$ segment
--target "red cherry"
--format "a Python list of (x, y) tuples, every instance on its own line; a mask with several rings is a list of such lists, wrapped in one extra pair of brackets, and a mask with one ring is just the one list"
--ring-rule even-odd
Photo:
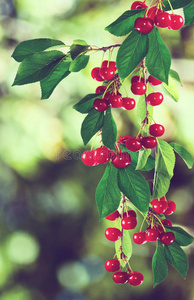
[(129, 276), (128, 283), (133, 286), (138, 286), (142, 284), (144, 280), (144, 278), (143, 274), (136, 271), (132, 271), (134, 272), (131, 272)]
[(154, 20), (155, 16), (159, 13), (163, 11), (162, 10), (157, 8), (158, 7), (152, 7), (148, 10), (147, 15), (147, 17), (153, 20)]
[(144, 232), (136, 232), (138, 233), (134, 233), (133, 238), (134, 243), (139, 245), (144, 244), (147, 242), (146, 237), (146, 233)]
[(165, 131), (164, 127), (162, 125), (158, 124), (153, 124), (149, 127), (149, 131), (150, 135), (151, 135), (155, 137), (159, 137), (163, 135)]
[(162, 222), (163, 225), (166, 226), (172, 226), (173, 225), (171, 221), (172, 220), (167, 219), (163, 219)]
[(105, 80), (110, 80), (114, 77), (115, 71), (116, 70), (109, 67), (101, 67), (99, 71), (100, 76)]
[(154, 24), (153, 20), (152, 19), (139, 17), (135, 21), (134, 26), (137, 31), (141, 33), (146, 34), (152, 31)]
[(150, 75), (149, 74), (148, 81), (151, 85), (152, 85), (156, 86), (161, 84), (163, 83), (159, 80), (155, 78)]
[(135, 211), (133, 210), (127, 210), (129, 211), (125, 212), (124, 211), (123, 218), (127, 217), (136, 218), (137, 216)]
[(104, 265), (105, 269), (107, 270), (105, 271), (111, 272), (115, 272), (119, 270), (120, 268), (120, 262), (116, 259), (109, 259), (111, 260), (107, 260)]
[(155, 147), (156, 147), (157, 143), (157, 141), (155, 137), (148, 136), (146, 137), (142, 137), (141, 142), (142, 146), (146, 149), (151, 149)]
[(92, 78), (97, 81), (104, 81), (104, 80), (100, 75), (99, 73), (100, 69), (101, 68), (97, 67), (93, 69), (92, 68), (91, 74)]
[(95, 109), (96, 110), (101, 112), (106, 111), (109, 105), (108, 106), (108, 101), (104, 99), (101, 99), (97, 98), (96, 100), (95, 98), (93, 105)]
[(167, 201), (168, 205), (168, 206), (165, 212), (164, 213), (165, 215), (169, 215), (173, 214), (176, 209), (176, 205), (174, 201), (170, 200)]
[(134, 99), (133, 98), (125, 97), (123, 98), (122, 99), (122, 108), (127, 109), (125, 110), (130, 110), (134, 109), (136, 103)]
[(148, 95), (146, 101), (147, 99), (148, 104), (153, 105), (151, 106), (156, 106), (161, 104), (163, 101), (163, 95), (159, 92), (155, 92), (153, 93), (152, 93)]
[(171, 20), (170, 29), (174, 30), (178, 30), (182, 27), (184, 23), (184, 18), (183, 20), (182, 16), (173, 14), (170, 14), (171, 18)]
[(136, 1), (134, 2), (133, 2), (131, 6), (131, 10), (134, 10), (147, 8), (147, 4), (146, 6), (145, 1), (144, 2), (140, 1)]
[(129, 137), (126, 142), (125, 144), (127, 149), (131, 151), (135, 152), (139, 151), (142, 147), (140, 140), (136, 137)]
[(136, 82), (140, 82), (144, 83), (144, 78), (137, 75), (136, 75), (132, 77), (131, 80), (131, 84)]
[(124, 144), (125, 144), (125, 143), (130, 136), (122, 136), (124, 137), (120, 137), (120, 138), (117, 142), (117, 143)]
[(146, 93), (147, 88), (146, 84), (145, 84), (142, 82), (136, 82), (131, 85), (131, 90), (133, 94), (138, 95), (142, 95)]
[(146, 239), (148, 242), (157, 241), (159, 238), (159, 233), (158, 229), (154, 228), (150, 228), (152, 229), (148, 229), (146, 232)]
[(95, 160), (94, 157), (94, 150), (89, 150), (91, 151), (85, 151), (82, 155), (82, 160), (85, 165), (90, 166), (94, 166), (98, 164)]
[(128, 274), (127, 272), (117, 272), (113, 274), (113, 281), (118, 284), (123, 284), (127, 282), (128, 280), (129, 275)]
[(120, 215), (118, 210), (114, 212), (106, 217), (104, 218), (111, 221), (114, 221), (119, 218)]
[(116, 154), (114, 158), (113, 157), (112, 162), (115, 167), (121, 169), (119, 168), (124, 168), (128, 166), (131, 162), (131, 158), (130, 154), (126, 152), (124, 152)]
[(104, 146), (103, 147), (97, 148), (94, 152), (94, 157), (95, 161), (99, 164), (103, 164), (108, 162), (110, 159), (110, 150)]
[(99, 86), (97, 87), (95, 92), (98, 93), (104, 93), (106, 89), (106, 86)]
[(159, 13), (155, 16), (154, 21), (156, 25), (157, 26), (161, 28), (165, 28), (171, 25), (171, 17), (169, 13), (165, 12), (161, 12)]
[(105, 231), (105, 237), (110, 241), (114, 241), (114, 242), (120, 239), (121, 237), (121, 231), (119, 229), (115, 228), (107, 228)]
[(160, 234), (160, 240), (162, 244), (167, 245), (172, 244), (174, 242), (175, 238), (175, 236), (173, 232), (164, 232)]
[(102, 66), (100, 67), (107, 67), (115, 70), (116, 72), (117, 67), (116, 66), (116, 62), (115, 61), (111, 61), (105, 60), (102, 62)]
[(167, 208), (168, 206), (168, 205), (167, 201), (162, 201), (159, 199), (155, 199), (151, 201), (151, 204), (154, 211), (155, 212), (158, 214), (163, 214)]
[(137, 221), (136, 218), (128, 217), (126, 217), (122, 219), (121, 224), (122, 228), (126, 230), (134, 229), (137, 225)]
[(122, 107), (123, 101), (121, 96), (112, 94), (113, 95), (110, 95), (109, 99), (109, 103), (112, 108), (118, 108)]

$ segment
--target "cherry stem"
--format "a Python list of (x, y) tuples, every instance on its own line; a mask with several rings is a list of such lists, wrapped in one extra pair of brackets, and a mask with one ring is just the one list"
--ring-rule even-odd
[(143, 227), (143, 225), (147, 217), (147, 216), (146, 214), (143, 220), (139, 231), (141, 232)]
[(168, 2), (173, 14), (174, 14), (174, 11), (172, 6), (170, 0), (168, 0)]
[[(123, 219), (124, 211), (125, 203), (126, 199), (125, 201), (125, 196), (126, 195), (122, 194), (122, 198), (121, 203), (122, 207), (121, 212), (121, 221)], [(122, 250), (123, 246), (123, 238), (124, 230), (122, 227), (121, 232), (121, 242), (120, 246), (121, 254), (121, 261), (123, 258), (123, 254)]]
[(161, 220), (157, 215), (153, 214), (154, 217), (158, 220), (164, 231), (165, 233), (166, 231), (166, 230)]
[[(142, 62), (142, 65), (141, 65), (143, 72), (144, 84), (147, 85), (147, 81), (146, 70), (146, 64), (145, 57)], [(148, 110), (148, 106), (146, 92), (145, 94), (145, 98), (146, 112), (146, 117), (147, 117), (149, 113)]]

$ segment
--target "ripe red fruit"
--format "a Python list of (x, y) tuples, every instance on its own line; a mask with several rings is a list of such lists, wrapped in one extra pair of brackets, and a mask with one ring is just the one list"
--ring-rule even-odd
[(102, 164), (107, 163), (110, 159), (110, 150), (104, 146), (103, 146), (99, 148), (97, 148), (94, 152), (94, 159), (98, 164)]
[(122, 108), (127, 109), (125, 110), (130, 110), (134, 109), (136, 103), (134, 99), (133, 98), (125, 97), (123, 98), (122, 99)]
[(164, 232), (160, 234), (160, 240), (162, 244), (167, 245), (172, 244), (174, 242), (175, 238), (175, 236), (173, 232)]
[(147, 242), (146, 237), (146, 233), (144, 232), (136, 232), (138, 233), (134, 233), (133, 238), (134, 243), (139, 245), (144, 244)]
[(118, 108), (122, 107), (123, 101), (121, 96), (119, 95), (112, 94), (111, 96), (110, 94), (109, 101), (109, 105), (113, 108)]
[(96, 100), (95, 98), (93, 105), (95, 109), (96, 110), (101, 112), (106, 111), (109, 105), (107, 100), (105, 99), (101, 99), (97, 98)]
[(157, 241), (159, 238), (159, 233), (158, 229), (154, 228), (151, 228), (147, 230), (146, 233), (146, 239), (148, 242)]
[(154, 25), (154, 21), (152, 19), (139, 17), (135, 21), (134, 26), (137, 31), (141, 33), (146, 34), (152, 31)]
[(121, 169), (119, 168), (124, 168), (128, 166), (131, 162), (131, 158), (130, 154), (126, 152), (121, 152), (123, 153), (119, 153), (117, 154), (113, 157), (112, 162), (115, 167)]
[(157, 8), (158, 7), (152, 7), (148, 10), (147, 15), (147, 17), (153, 20), (154, 20), (155, 16), (159, 13), (163, 11), (162, 10)]
[(144, 78), (137, 75), (136, 75), (132, 77), (131, 80), (131, 84), (137, 82), (143, 82), (144, 84)]
[(104, 81), (104, 80), (100, 75), (99, 73), (100, 69), (99, 67), (95, 67), (97, 68), (93, 68), (91, 72), (91, 75), (93, 79), (100, 82), (100, 81)]
[(168, 206), (165, 212), (164, 213), (165, 215), (169, 215), (173, 214), (176, 209), (176, 205), (174, 201), (170, 200), (167, 201), (168, 205)]
[(91, 151), (85, 151), (82, 155), (82, 160), (85, 165), (90, 166), (94, 166), (98, 164), (95, 160), (94, 157), (94, 150), (89, 150)]
[(128, 273), (124, 271), (125, 272), (117, 272), (113, 274), (113, 281), (118, 284), (123, 284), (127, 282), (128, 281), (128, 277), (129, 277)]
[(156, 86), (161, 84), (163, 83), (159, 80), (155, 78), (150, 75), (149, 74), (148, 81), (151, 85), (152, 85)]
[(160, 214), (164, 213), (168, 206), (168, 205), (167, 201), (162, 201), (159, 199), (155, 199), (151, 201), (151, 204), (154, 211), (155, 212), (158, 214)]
[(118, 210), (114, 212), (106, 217), (104, 218), (111, 221), (114, 221), (119, 218), (120, 215)]
[(147, 7), (146, 3), (145, 5), (145, 0), (144, 2), (140, 1), (136, 1), (134, 2), (133, 2), (131, 6), (131, 10), (143, 9)]
[(110, 80), (114, 77), (115, 71), (116, 70), (109, 67), (101, 67), (99, 71), (100, 76), (105, 80)]
[(131, 151), (135, 152), (139, 151), (142, 147), (140, 140), (136, 137), (129, 137), (126, 142), (125, 144), (127, 149)]
[(162, 222), (163, 225), (166, 226), (172, 226), (173, 225), (171, 221), (172, 220), (167, 219), (163, 219)]
[(106, 86), (99, 86), (97, 87), (95, 92), (98, 93), (104, 93), (106, 89)]
[(151, 105), (151, 106), (155, 106), (160, 105), (163, 101), (163, 95), (159, 92), (155, 92), (150, 94), (147, 96), (147, 103)]
[(120, 262), (116, 259), (109, 259), (111, 260), (107, 260), (104, 265), (105, 269), (107, 270), (105, 271), (111, 272), (115, 272), (119, 270), (120, 268)]
[(158, 124), (153, 124), (149, 127), (149, 131), (150, 135), (151, 135), (155, 137), (159, 137), (163, 135), (165, 131), (164, 127), (162, 125)]
[(142, 146), (147, 149), (151, 149), (155, 147), (156, 147), (157, 143), (157, 141), (155, 137), (148, 136), (146, 137), (142, 137), (141, 142)]
[(116, 62), (115, 61), (111, 61), (105, 60), (102, 62), (102, 66), (100, 67), (107, 67), (115, 70), (116, 72), (117, 67), (116, 66)]
[(182, 27), (184, 23), (184, 18), (183, 20), (182, 16), (173, 14), (170, 14), (171, 18), (171, 20), (170, 29), (174, 30), (178, 30)]
[(115, 228), (107, 228), (105, 231), (105, 237), (110, 241), (114, 241), (114, 242), (120, 239), (121, 237), (121, 231), (119, 229)]
[(137, 221), (136, 218), (128, 217), (126, 217), (122, 219), (121, 224), (122, 228), (126, 230), (134, 229), (137, 225)]
[(147, 88), (146, 84), (145, 84), (142, 82), (136, 82), (131, 85), (131, 90), (133, 94), (138, 95), (142, 95), (146, 93)]
[(142, 284), (144, 280), (144, 277), (142, 273), (136, 271), (132, 271), (134, 272), (131, 272), (128, 279), (128, 283), (133, 286), (138, 286)]
[(154, 21), (156, 25), (157, 26), (161, 28), (165, 28), (171, 25), (171, 17), (169, 13), (165, 12), (161, 12), (159, 13), (155, 16)]
[(127, 210), (129, 211), (125, 212), (124, 211), (123, 218), (127, 217), (136, 218), (137, 216), (135, 211), (133, 210)]

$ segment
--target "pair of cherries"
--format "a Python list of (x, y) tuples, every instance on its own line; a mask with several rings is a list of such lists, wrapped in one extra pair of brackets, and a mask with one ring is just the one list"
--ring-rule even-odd
[[(158, 214), (170, 215), (174, 213), (176, 209), (176, 205), (174, 201), (170, 200), (167, 201), (165, 197), (165, 196), (162, 197), (157, 199), (153, 199), (151, 202), (152, 207), (153, 211), (157, 213)], [(167, 226), (172, 226), (170, 225), (169, 225)]]
[[(138, 95), (144, 95), (146, 93), (147, 89), (146, 83), (144, 82), (144, 78), (136, 75), (131, 78), (131, 90), (133, 94)], [(155, 86), (162, 84), (160, 83), (163, 83), (159, 80), (155, 78), (150, 75), (149, 76), (147, 81), (152, 85)], [(163, 95), (161, 100), (161, 93), (157, 93), (157, 95), (155, 95), (156, 99), (155, 101), (159, 103), (159, 104), (155, 104), (158, 105), (163, 101)]]
[[(137, 225), (137, 219), (136, 212), (133, 210), (129, 210), (123, 214), (123, 219), (122, 217), (121, 224), (122, 228), (126, 230), (130, 230), (134, 229)], [(104, 218), (108, 219), (106, 220), (114, 221), (121, 217), (118, 211), (118, 210)], [(108, 228), (105, 232), (105, 234), (106, 238), (112, 241), (111, 236), (112, 229), (116, 229), (114, 228)], [(113, 231), (114, 233), (114, 230)]]
[[(142, 149), (143, 148), (148, 149), (152, 149), (156, 147), (157, 143), (157, 141), (155, 137), (153, 136), (137, 137), (133, 137), (128, 136), (124, 137), (123, 141), (120, 139), (119, 143), (125, 143), (126, 148), (131, 151), (134, 152), (136, 152)], [(159, 125), (157, 124), (152, 124), (155, 125)], [(150, 128), (152, 126), (151, 124)], [(153, 132), (155, 130), (154, 128)]]
[[(136, 103), (134, 99), (129, 97), (122, 97), (121, 94), (115, 94), (113, 93), (109, 95), (105, 95), (106, 98), (101, 99), (99, 98), (95, 99), (93, 105), (96, 110), (101, 112), (106, 111), (109, 106), (113, 108), (122, 108), (126, 110), (131, 110), (135, 108)], [(108, 94), (107, 92), (106, 94)]]
[(113, 79), (114, 75), (115, 75), (115, 71), (117, 70), (116, 66), (116, 62), (112, 61), (105, 60), (104, 62), (103, 60), (101, 67), (97, 67), (92, 69), (91, 74), (92, 78), (97, 81), (101, 82), (105, 80), (109, 80)]

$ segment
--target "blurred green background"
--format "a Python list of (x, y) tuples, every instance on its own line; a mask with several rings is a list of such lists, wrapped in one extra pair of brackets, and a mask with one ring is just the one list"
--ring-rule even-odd
[[(190, 267), (186, 281), (170, 266), (168, 280), (152, 290), (151, 260), (154, 250), (154, 245), (134, 246), (134, 254), (131, 260), (132, 268), (145, 274), (145, 283), (136, 289), (128, 285), (119, 286), (112, 282), (111, 274), (106, 274), (104, 270), (104, 261), (114, 256), (114, 246), (104, 238), (104, 229), (112, 224), (106, 220), (99, 223), (97, 209), (95, 202), (95, 189), (103, 173), (105, 166), (90, 168), (83, 165), (80, 158), (84, 149), (80, 135), (80, 127), (84, 116), (73, 110), (72, 106), (88, 93), (93, 93), (98, 84), (91, 79), (90, 74), (92, 68), (101, 64), (102, 54), (92, 55), (88, 67), (78, 74), (72, 74), (59, 85), (49, 100), (40, 102), (40, 89), (38, 84), (16, 87), (11, 87), (18, 65), (10, 56), (17, 44), (24, 40), (42, 37), (59, 39), (70, 45), (74, 39), (85, 39), (90, 45), (105, 46), (123, 41), (107, 33), (104, 28), (130, 7), (131, 1), (107, 0), (42, 0), (24, 1), (0, 0), (0, 152), (0, 300), (96, 300), (103, 299), (110, 300), (123, 299), (167, 299), (194, 300), (194, 246), (185, 249), (189, 257)], [(165, 140), (182, 143), (194, 156), (194, 27), (188, 27), (176, 32), (164, 29), (161, 33), (172, 54), (172, 67), (180, 73), (184, 88), (179, 87), (180, 100), (178, 104), (166, 96), (162, 106), (154, 108), (154, 119), (166, 127)], [(177, 157), (177, 163), (168, 198), (174, 200), (177, 205), (177, 212), (170, 218), (174, 223), (181, 225), (192, 234), (194, 230), (194, 207), (193, 203), (194, 187), (194, 170), (188, 170), (184, 163)], [(137, 135), (139, 126), (135, 118), (135, 111), (129, 112), (117, 109), (114, 113), (120, 135)], [(100, 145), (98, 140), (96, 146)]]

